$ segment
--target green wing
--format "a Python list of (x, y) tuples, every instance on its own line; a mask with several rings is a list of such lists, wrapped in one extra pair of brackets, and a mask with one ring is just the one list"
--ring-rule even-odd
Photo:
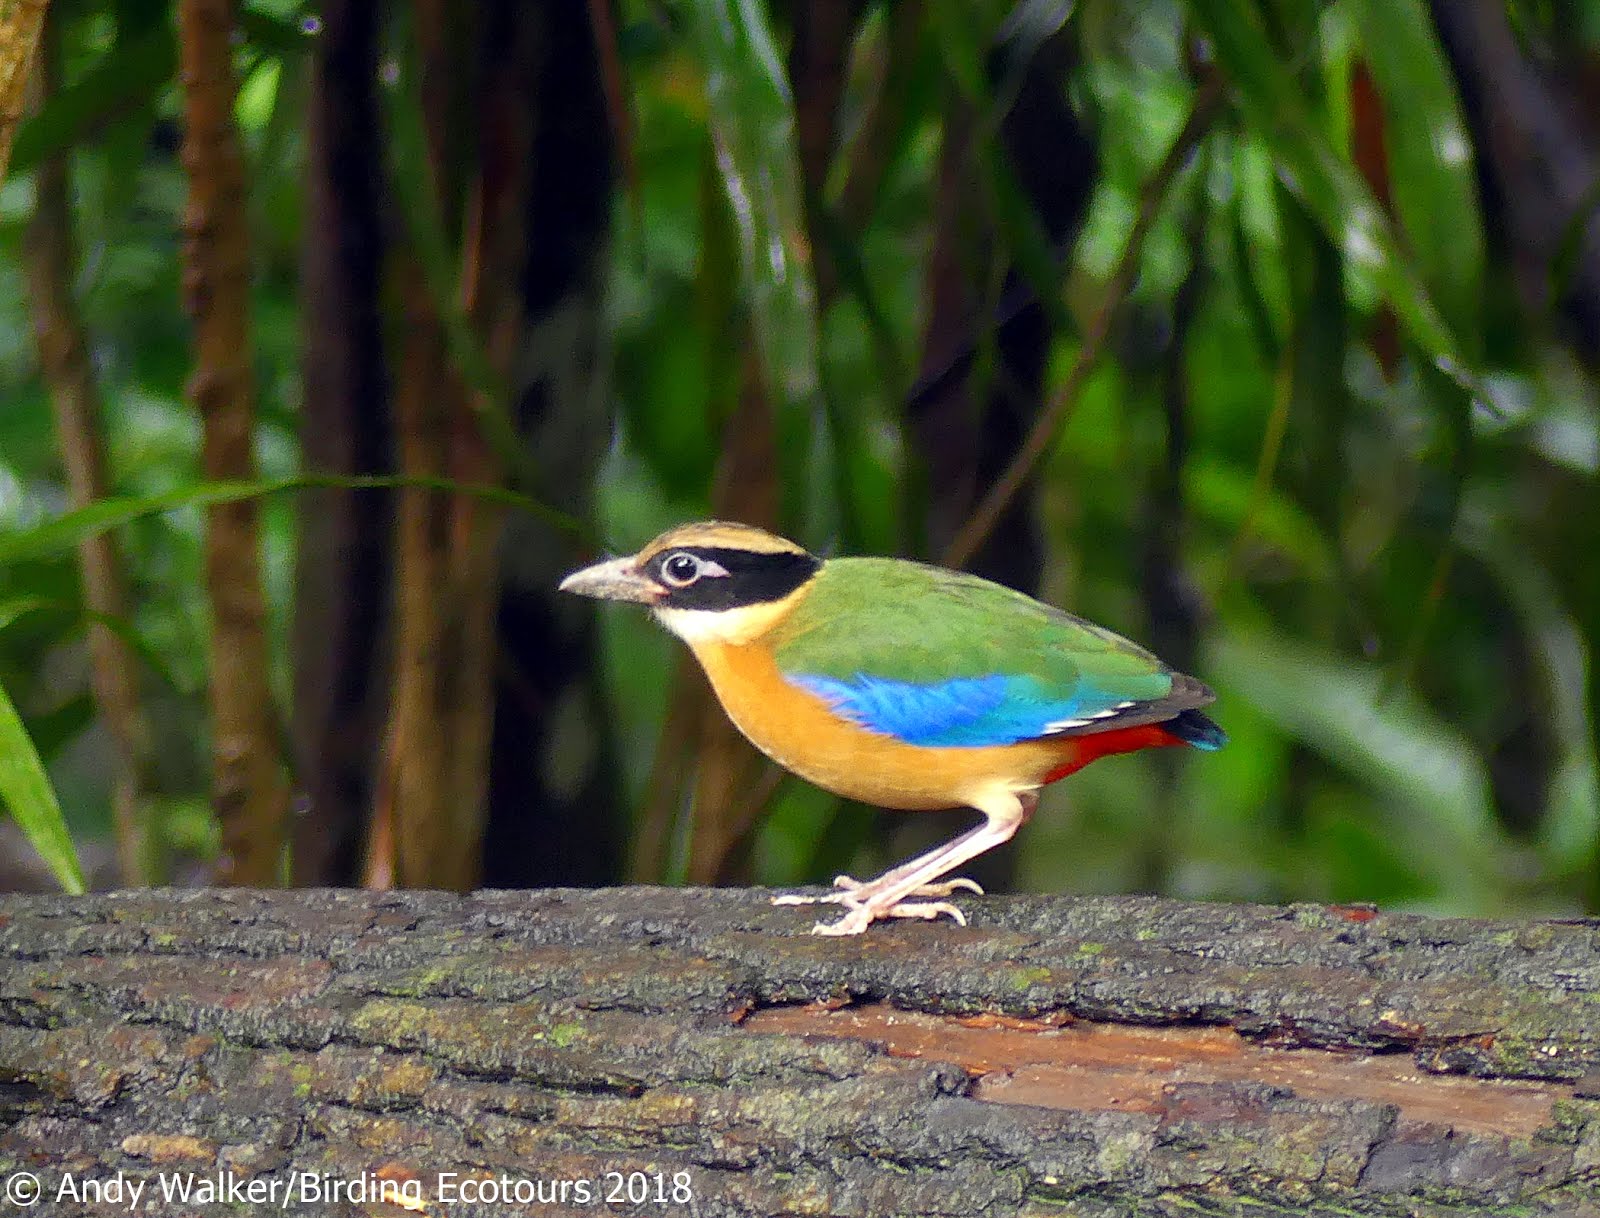
[(1202, 684), (1174, 673), (1144, 649), (1118, 635), (992, 582), (934, 567), (892, 559), (847, 558), (828, 561), (804, 600), (774, 634), (776, 660), (786, 679), (827, 699), (841, 713), (868, 727), (914, 743), (932, 745), (1000, 744), (1055, 734), (1097, 731), (1166, 719), (1212, 699)]

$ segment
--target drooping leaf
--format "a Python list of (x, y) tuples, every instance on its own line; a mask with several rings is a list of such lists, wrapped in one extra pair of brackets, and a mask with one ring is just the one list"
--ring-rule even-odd
[(75, 607), (48, 597), (33, 595), (25, 595), (0, 601), (0, 632), (4, 631), (20, 619), (32, 613), (56, 610), (75, 611)]
[(1501, 584), (1508, 602), (1514, 607), (1537, 662), (1538, 676), (1551, 710), (1550, 720), (1560, 754), (1551, 777), (1543, 847), (1556, 868), (1576, 872), (1584, 866), (1600, 837), (1600, 767), (1585, 705), (1586, 687), (1595, 658), (1583, 635), (1581, 625), (1567, 610), (1550, 571), (1497, 521), (1479, 518), (1464, 530), (1464, 547), (1478, 557)]
[(1485, 248), (1471, 141), (1445, 58), (1425, 5), (1419, 0), (1355, 0), (1354, 7), (1361, 35), (1361, 48), (1382, 96), (1391, 188), (1408, 249), (1415, 257), (1420, 275), (1469, 357), (1476, 358), (1480, 341)]
[(27, 595), (0, 600), (0, 634), (24, 617), (37, 613), (65, 615), (76, 620), (77, 630), (85, 630), (91, 625), (102, 626), (116, 636), (141, 658), (169, 689), (178, 690), (179, 685), (160, 653), (142, 638), (131, 621), (108, 614), (88, 611), (75, 601), (35, 595)]
[(10, 169), (14, 175), (34, 169), (43, 159), (81, 144), (101, 124), (145, 107), (176, 70), (176, 47), (171, 26), (164, 23), (126, 42), (120, 43), (77, 81), (55, 93), (37, 113), (23, 122), (17, 133)]
[(1418, 699), (1406, 693), (1384, 694), (1382, 671), (1375, 665), (1352, 662), (1263, 627), (1233, 630), (1214, 644), (1210, 669), (1225, 693), (1248, 699), (1280, 725), (1376, 794), (1390, 837), (1445, 847), (1417, 851), (1439, 890), (1457, 895), (1493, 887), (1496, 853), (1502, 846), (1492, 812), (1489, 779), (1482, 761), (1459, 733)]
[(86, 887), (75, 849), (53, 789), (38, 753), (8, 693), (0, 686), (0, 799), (64, 890), (73, 894), (83, 893)]
[(1414, 261), (1406, 255), (1388, 219), (1352, 164), (1337, 152), (1300, 85), (1273, 45), (1257, 0), (1191, 0), (1190, 9), (1212, 42), (1219, 61), (1235, 89), (1245, 119), (1267, 140), (1287, 188), (1303, 203), (1352, 267), (1369, 276), (1393, 307), (1405, 332), (1432, 363), (1484, 401), (1469, 348), (1438, 308)]
[(689, 36), (705, 72), (709, 122), (721, 179), (738, 237), (740, 266), (765, 387), (774, 409), (785, 518), (802, 523), (814, 541), (834, 531), (823, 501), (832, 497), (827, 478), (833, 463), (819, 368), (816, 300), (801, 181), (793, 101), (765, 8), (758, 0), (694, 0), (687, 8)]
[(245, 5), (238, 11), (237, 22), (240, 32), (250, 43), (272, 55), (279, 56), (307, 53), (313, 48), (315, 35), (321, 25), (314, 19), (292, 20), (261, 7)]
[(387, 489), (411, 487), (460, 493), (528, 512), (555, 527), (585, 537), (588, 527), (573, 518), (520, 494), (499, 487), (462, 483), (446, 478), (419, 476), (344, 476), (305, 474), (290, 477), (237, 482), (205, 482), (189, 484), (159, 494), (105, 499), (25, 529), (0, 534), (0, 565), (63, 550), (143, 517), (183, 507), (204, 507), (305, 489)]
[(1221, 531), (1232, 529), (1242, 534), (1239, 544), (1268, 549), (1293, 561), (1302, 577), (1316, 585), (1332, 579), (1337, 566), (1328, 541), (1301, 507), (1273, 487), (1269, 478), (1262, 485), (1245, 469), (1219, 463), (1211, 458), (1198, 458), (1185, 467), (1184, 494), (1197, 515), (1211, 521)]

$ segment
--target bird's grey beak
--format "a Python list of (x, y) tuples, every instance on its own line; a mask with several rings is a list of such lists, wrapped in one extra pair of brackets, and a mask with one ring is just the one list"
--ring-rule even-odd
[(560, 590), (594, 598), (652, 604), (665, 595), (667, 590), (637, 570), (632, 556), (606, 561), (581, 569), (566, 576), (559, 586)]

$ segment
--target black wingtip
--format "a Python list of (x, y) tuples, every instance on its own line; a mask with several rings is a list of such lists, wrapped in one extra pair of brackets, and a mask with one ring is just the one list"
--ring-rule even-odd
[(1228, 738), (1223, 729), (1205, 714), (1197, 710), (1189, 709), (1162, 724), (1167, 731), (1191, 746), (1206, 751), (1216, 751), (1226, 744)]

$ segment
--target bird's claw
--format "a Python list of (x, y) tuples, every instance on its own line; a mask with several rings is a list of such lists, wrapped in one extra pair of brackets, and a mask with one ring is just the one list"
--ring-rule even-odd
[[(818, 922), (812, 929), (813, 934), (829, 936), (850, 936), (863, 933), (873, 921), (899, 919), (933, 920), (947, 915), (963, 927), (968, 923), (961, 910), (945, 898), (958, 891), (967, 891), (982, 895), (983, 889), (970, 879), (959, 878), (920, 887), (901, 895), (901, 899), (885, 904), (864, 885), (845, 875), (835, 879), (836, 891), (818, 894), (781, 894), (770, 899), (774, 906), (792, 906), (829, 903), (845, 906), (844, 916), (831, 923)], [(931, 900), (907, 900), (906, 897), (935, 898)]]
[(919, 901), (915, 902), (902, 902), (886, 907), (874, 907), (869, 904), (852, 906), (844, 916), (832, 923), (816, 923), (810, 933), (823, 936), (851, 936), (864, 933), (873, 921), (896, 919), (934, 920), (948, 914), (958, 925), (967, 926), (967, 921), (961, 910), (951, 903), (943, 901)]
[(965, 877), (957, 877), (944, 881), (919, 887), (911, 892), (910, 896), (942, 899), (963, 891), (980, 896), (985, 895), (985, 890), (975, 881)]

